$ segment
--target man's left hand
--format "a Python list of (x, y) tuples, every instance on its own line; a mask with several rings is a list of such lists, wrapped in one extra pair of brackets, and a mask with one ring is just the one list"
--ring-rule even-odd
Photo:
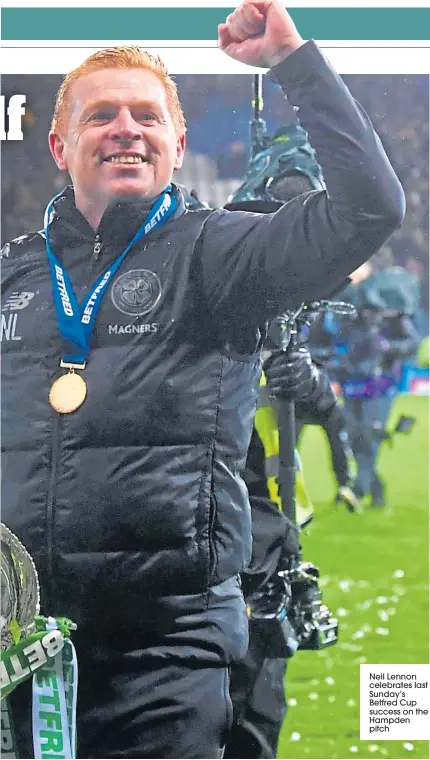
[(271, 68), (282, 61), (304, 43), (291, 18), (280, 0), (244, 0), (227, 18), (225, 23), (218, 26), (218, 45), (226, 54), (238, 61), (252, 66), (264, 68)]

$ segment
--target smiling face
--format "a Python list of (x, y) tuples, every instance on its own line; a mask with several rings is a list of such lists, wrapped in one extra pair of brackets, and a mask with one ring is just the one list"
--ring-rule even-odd
[(168, 106), (165, 88), (160, 80), (153, 72), (137, 68), (105, 68), (80, 76), (72, 85), (71, 102), (65, 135), (51, 132), (49, 136), (50, 149), (58, 168), (69, 172), (74, 188), (76, 205), (93, 227), (97, 227), (106, 208), (112, 200), (129, 195), (139, 195), (149, 200), (155, 198), (170, 182), (174, 171), (182, 166), (186, 136), (177, 134)]

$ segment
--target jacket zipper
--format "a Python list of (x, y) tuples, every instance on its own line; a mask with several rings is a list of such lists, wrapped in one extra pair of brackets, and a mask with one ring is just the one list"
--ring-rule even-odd
[(54, 516), (56, 489), (56, 482), (59, 447), (59, 431), (60, 421), (58, 412), (53, 420), (51, 456), (51, 470), (48, 495), (47, 504), (47, 557), (48, 591), (48, 598), (46, 601), (46, 610), (53, 609), (55, 597), (54, 566)]
[(97, 234), (95, 237), (92, 256), (92, 262), (97, 264), (100, 259), (100, 256), (102, 245), (100, 237), (101, 236)]
[(90, 260), (87, 271), (86, 281), (82, 288), (81, 293), (81, 299), (88, 291), (94, 284), (94, 277), (97, 266), (101, 259), (102, 248), (102, 244), (101, 239), (99, 234), (97, 234), (94, 239), (93, 247)]
[(102, 245), (101, 239), (99, 234), (97, 234), (94, 240), (93, 249), (91, 257), (91, 263), (88, 280), (87, 287), (91, 287), (93, 283), (90, 281), (93, 276), (96, 269), (101, 259)]
[[(51, 470), (47, 503), (47, 560), (48, 582), (48, 594), (49, 598), (46, 601), (47, 609), (53, 608), (55, 596), (54, 567), (54, 520), (57, 470), (58, 463), (60, 420), (58, 413), (53, 420), (52, 439), (52, 447)], [(98, 233), (95, 237), (91, 259), (92, 266), (90, 270), (94, 270), (101, 257), (102, 242)]]

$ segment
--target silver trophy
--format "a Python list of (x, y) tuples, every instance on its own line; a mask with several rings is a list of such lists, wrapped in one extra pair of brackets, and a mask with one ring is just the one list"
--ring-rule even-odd
[(18, 539), (5, 525), (1, 522), (1, 577), (0, 581), (1, 595), (0, 617), (1, 637), (1, 652), (17, 643), (20, 639), (28, 636), (35, 630), (35, 617), (40, 613), (40, 606), (39, 583), (36, 568), (30, 555)]

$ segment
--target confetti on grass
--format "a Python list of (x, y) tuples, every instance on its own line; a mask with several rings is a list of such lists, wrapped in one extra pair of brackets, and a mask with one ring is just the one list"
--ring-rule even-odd
[(349, 611), (344, 608), (340, 608), (336, 610), (336, 615), (339, 617), (344, 617), (348, 615), (349, 615)]
[(387, 622), (389, 618), (389, 615), (387, 611), (383, 610), (379, 610), (378, 612), (378, 616), (383, 622)]
[(364, 611), (370, 608), (370, 607), (373, 603), (373, 600), (369, 599), (361, 603), (355, 604), (355, 608), (360, 611)]
[(354, 652), (361, 652), (363, 649), (363, 647), (358, 645), (351, 644), (348, 642), (342, 642), (337, 645), (340, 649), (343, 649)]
[(343, 579), (345, 580), (341, 580), (338, 584), (339, 589), (345, 592), (345, 593), (349, 593), (351, 590), (351, 581), (347, 579)]

